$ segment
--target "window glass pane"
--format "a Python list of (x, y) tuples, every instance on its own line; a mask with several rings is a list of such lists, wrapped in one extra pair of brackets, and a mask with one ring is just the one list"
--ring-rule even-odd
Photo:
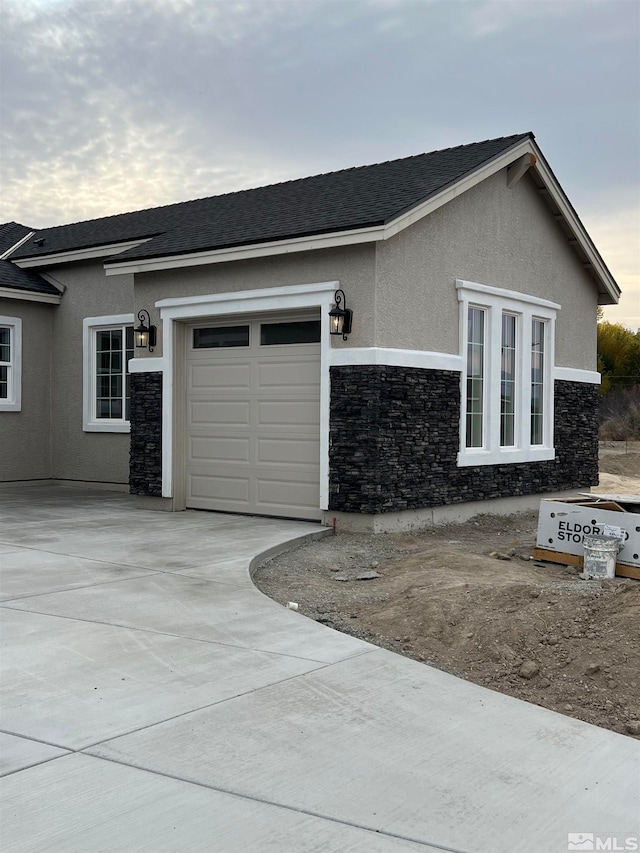
[(278, 323), (261, 324), (261, 345), (279, 345), (313, 343), (320, 341), (321, 325), (319, 320), (315, 321), (298, 321)]
[(503, 313), (502, 318), (501, 361), (501, 391), (500, 414), (500, 446), (511, 447), (515, 445), (515, 417), (516, 395), (516, 345), (517, 319), (515, 315)]
[(97, 354), (97, 370), (98, 374), (110, 372), (111, 356), (109, 352), (102, 352)]
[(0, 362), (10, 363), (11, 359), (11, 329), (7, 327), (0, 327)]
[(104, 331), (98, 331), (96, 334), (96, 349), (98, 353), (107, 352), (111, 349), (111, 341), (110, 330)]
[(122, 376), (118, 374), (115, 374), (110, 377), (110, 396), (114, 398), (122, 396)]
[(193, 348), (245, 347), (249, 345), (249, 326), (235, 326), (233, 327), (205, 328), (193, 329)]
[(540, 445), (544, 443), (544, 388), (545, 384), (544, 367), (545, 322), (533, 319), (532, 325), (531, 370), (531, 445)]
[(96, 414), (97, 418), (110, 418), (110, 404), (109, 400), (98, 398), (96, 402)]
[(469, 307), (468, 318), (467, 363), (466, 436), (466, 447), (483, 447), (483, 408), (484, 386), (484, 356), (485, 312), (481, 309)]
[(0, 366), (0, 399), (8, 399), (8, 367), (4, 366)]

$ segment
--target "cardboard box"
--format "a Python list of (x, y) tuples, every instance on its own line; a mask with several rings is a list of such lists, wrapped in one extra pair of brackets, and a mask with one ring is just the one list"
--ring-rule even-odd
[(534, 556), (539, 559), (579, 566), (583, 566), (583, 540), (585, 535), (618, 535), (623, 543), (616, 560), (616, 575), (640, 579), (640, 512), (630, 512), (627, 508), (640, 508), (640, 498), (625, 495), (622, 503), (615, 500), (616, 496), (603, 496), (591, 495), (563, 501), (549, 499), (541, 500), (536, 545)]

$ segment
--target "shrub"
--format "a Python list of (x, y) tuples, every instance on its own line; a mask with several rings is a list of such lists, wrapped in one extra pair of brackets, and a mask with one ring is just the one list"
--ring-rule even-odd
[(600, 425), (599, 434), (600, 440), (609, 441), (640, 440), (640, 384), (634, 387), (612, 390), (600, 398), (599, 407), (599, 421)]

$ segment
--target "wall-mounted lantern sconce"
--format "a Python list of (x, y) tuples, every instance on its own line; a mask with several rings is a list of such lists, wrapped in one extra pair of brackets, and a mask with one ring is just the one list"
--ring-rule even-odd
[(157, 326), (151, 325), (149, 312), (142, 308), (138, 313), (139, 326), (134, 329), (135, 345), (136, 348), (148, 348), (151, 353), (156, 345)]
[(329, 312), (330, 322), (330, 335), (342, 335), (343, 340), (347, 341), (347, 335), (351, 333), (353, 311), (346, 308), (346, 301), (344, 291), (339, 289), (334, 293), (335, 304), (333, 309)]

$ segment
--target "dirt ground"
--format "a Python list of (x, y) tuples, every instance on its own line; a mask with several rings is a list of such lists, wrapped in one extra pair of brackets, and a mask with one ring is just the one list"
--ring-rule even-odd
[[(482, 515), (464, 524), (447, 525), (419, 532), (375, 535), (342, 533), (307, 545), (269, 561), (259, 568), (253, 580), (259, 589), (282, 604), (296, 601), (302, 614), (340, 630), (484, 686), (615, 731), (640, 739), (640, 581), (622, 578), (606, 581), (584, 581), (578, 569), (532, 559), (537, 527), (536, 511), (505, 517)], [(601, 491), (640, 495), (640, 444), (617, 444), (601, 446)]]

